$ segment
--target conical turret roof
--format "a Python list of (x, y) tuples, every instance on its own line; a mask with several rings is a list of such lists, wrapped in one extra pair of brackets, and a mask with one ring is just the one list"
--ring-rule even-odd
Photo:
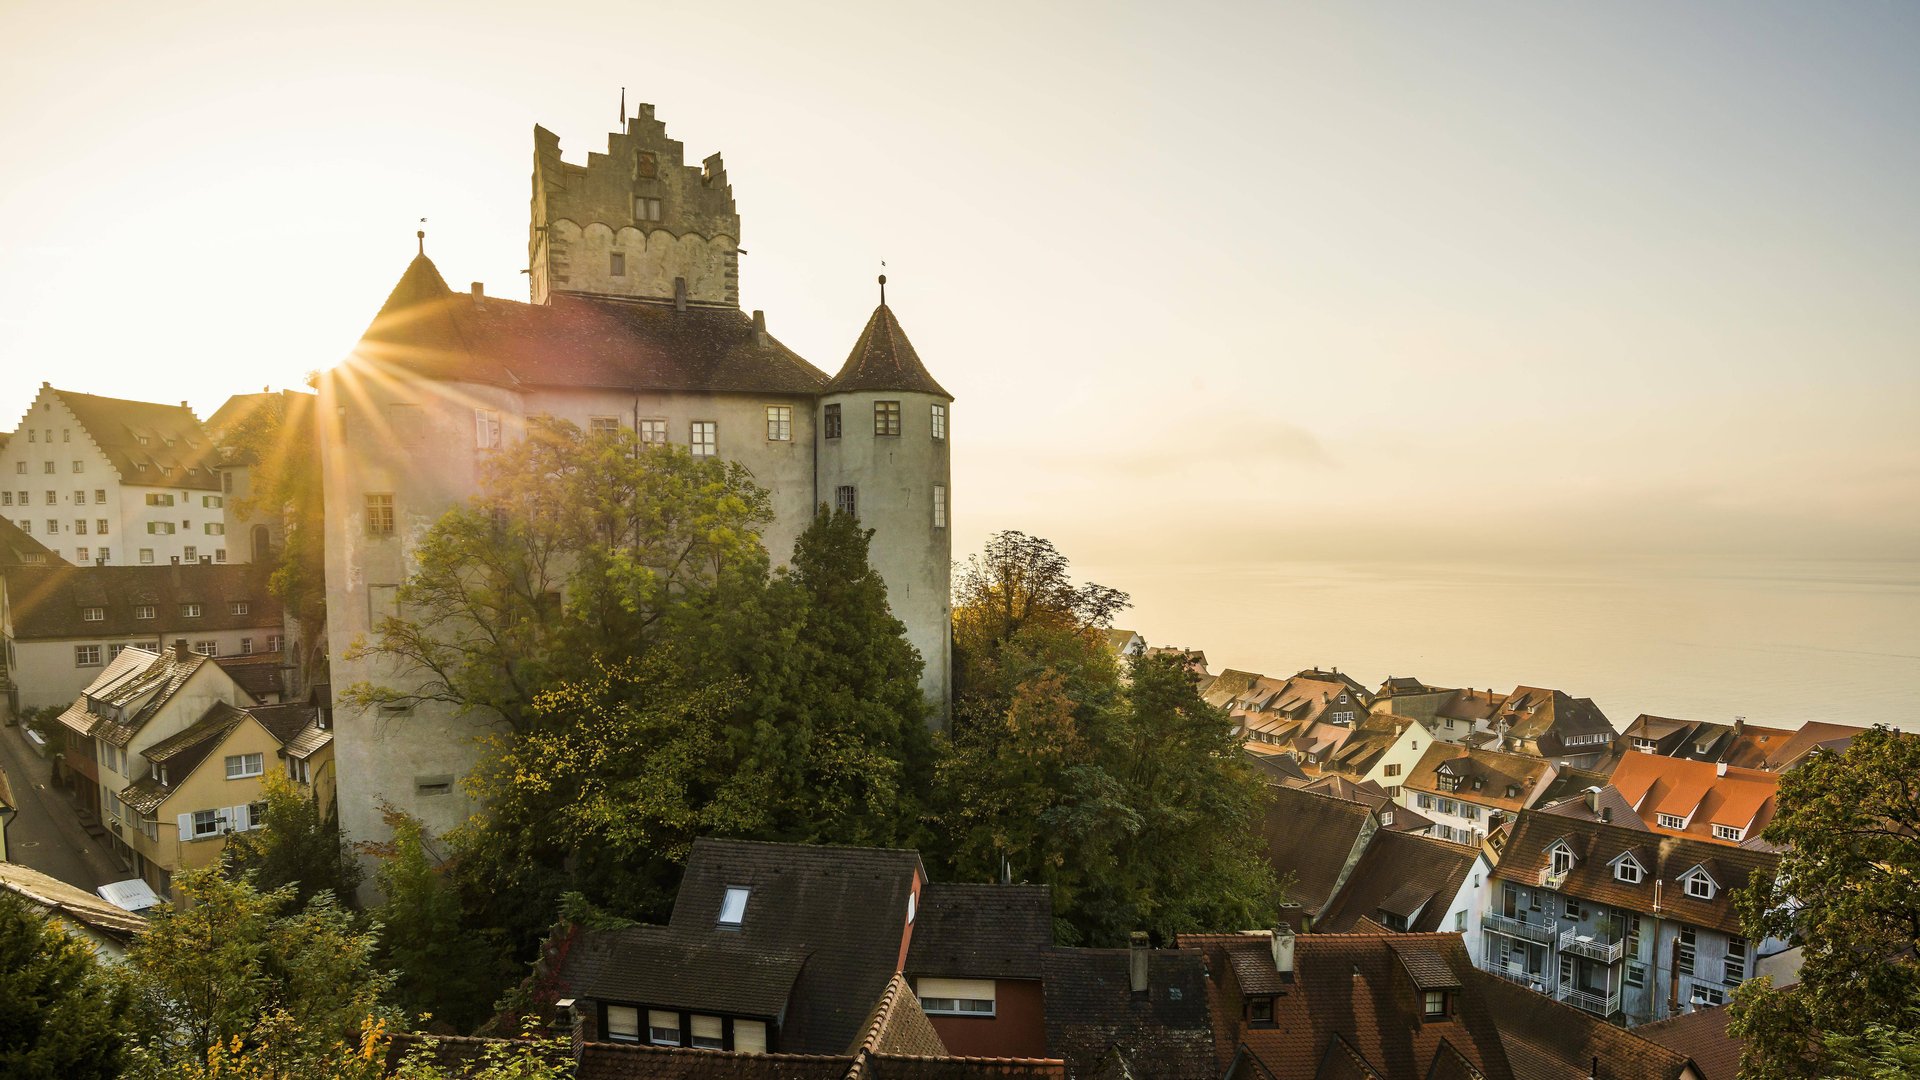
[(376, 318), (425, 303), (446, 298), (452, 291), (432, 261), (422, 253), (412, 260), (386, 300)]
[(826, 388), (825, 393), (860, 391), (895, 391), (925, 393), (952, 398), (928, 373), (890, 308), (883, 302), (875, 310), (844, 365)]

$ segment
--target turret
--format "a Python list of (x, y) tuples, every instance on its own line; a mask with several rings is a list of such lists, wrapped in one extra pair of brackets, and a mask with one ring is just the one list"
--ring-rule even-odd
[(884, 297), (885, 276), (880, 277), (881, 299), (840, 372), (829, 382), (820, 399), (818, 471), (820, 502), (853, 513), (872, 531), (871, 562), (887, 583), (890, 604), (926, 663), (921, 685), (944, 721), (951, 694), (950, 619), (951, 518), (953, 510), (950, 481), (952, 398), (928, 373)]

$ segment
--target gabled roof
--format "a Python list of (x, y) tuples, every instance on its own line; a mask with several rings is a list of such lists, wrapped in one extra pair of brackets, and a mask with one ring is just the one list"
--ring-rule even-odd
[[(1537, 881), (1548, 860), (1548, 849), (1564, 839), (1578, 859), (1556, 891), (1639, 913), (1654, 913), (1657, 890), (1662, 918), (1738, 935), (1742, 930), (1732, 897), (1757, 872), (1769, 872), (1779, 859), (1771, 852), (1713, 844), (1691, 837), (1653, 833), (1534, 810), (1521, 811), (1502, 850), (1494, 875), (1503, 879), (1531, 883)], [(1688, 871), (1708, 863), (1718, 887), (1712, 900), (1688, 897), (1680, 881)], [(1628, 850), (1645, 854), (1647, 875), (1640, 883), (1620, 882), (1611, 867), (1617, 855)]]
[(278, 653), (256, 653), (215, 657), (215, 662), (239, 685), (260, 701), (284, 692), (283, 669), (286, 665)]
[(0, 861), (0, 888), (14, 893), (39, 908), (72, 920), (94, 931), (124, 943), (130, 941), (147, 928), (146, 918), (123, 909), (93, 894), (24, 865)]
[(5, 517), (0, 517), (0, 569), (16, 566), (34, 566), (65, 565), (67, 561)]
[(874, 311), (843, 366), (826, 387), (826, 393), (861, 391), (897, 391), (929, 394), (952, 398), (928, 373), (888, 305), (882, 303)]
[(220, 487), (213, 444), (190, 409), (183, 404), (171, 405), (105, 397), (49, 388), (76, 418), (90, 439), (99, 447), (126, 484), (217, 491)]
[(1148, 992), (1136, 996), (1131, 989), (1128, 949), (1049, 949), (1044, 955), (1044, 1013), (1048, 1048), (1066, 1061), (1070, 1074), (1085, 1075), (1113, 1051), (1118, 1049), (1132, 1075), (1167, 1080), (1211, 1080), (1214, 1076), (1214, 1034), (1208, 1006), (1208, 980), (1200, 951), (1188, 949), (1152, 949), (1147, 954)]
[[(1527, 805), (1554, 772), (1553, 764), (1543, 758), (1483, 749), (1453, 743), (1435, 742), (1424, 751), (1420, 760), (1407, 774), (1402, 786), (1408, 790), (1470, 801), (1479, 805), (1514, 812)], [(1439, 783), (1443, 767), (1447, 774), (1460, 779), (1458, 787), (1450, 790)]]
[(1562, 737), (1590, 733), (1615, 734), (1615, 729), (1590, 698), (1577, 699), (1559, 690), (1518, 685), (1507, 697), (1493, 718), (1495, 723), (1505, 723), (1509, 736), (1522, 739), (1537, 739), (1551, 732)]
[[(231, 563), (225, 564), (70, 566), (18, 566), (2, 570), (17, 641), (146, 636), (190, 637), (210, 631), (278, 628), (282, 622), (282, 605), (268, 586), (273, 566)], [(181, 615), (181, 604), (201, 604), (201, 615), (188, 619)], [(99, 608), (102, 619), (90, 621), (84, 617), (87, 608)], [(137, 618), (141, 607), (155, 607), (155, 618)], [(232, 614), (231, 603), (246, 602), (247, 614)]]
[(1412, 919), (1407, 928), (1414, 932), (1440, 931), (1450, 903), (1460, 890), (1478, 857), (1476, 848), (1422, 836), (1383, 829), (1375, 833), (1339, 892), (1323, 911), (1315, 929), (1339, 933), (1353, 930), (1361, 918), (1376, 918), (1381, 910)]
[(1629, 1031), (1605, 1022), (1578, 1009), (1482, 971), (1465, 972), (1468, 990), (1485, 1000), (1494, 1017), (1514, 1075), (1522, 1080), (1589, 1080), (1591, 1060), (1597, 1056), (1604, 1065), (1602, 1075), (1613, 1080), (1680, 1080), (1688, 1063), (1688, 1055), (1673, 1051), (1645, 1037), (1646, 1026)]
[(1744, 1041), (1728, 1033), (1730, 1015), (1726, 1006), (1701, 1008), (1664, 1020), (1646, 1024), (1634, 1029), (1635, 1034), (1693, 1062), (1703, 1080), (1736, 1080)]
[[(1632, 752), (1621, 759), (1609, 782), (1651, 830), (1662, 833), (1693, 836), (1714, 843), (1728, 844), (1745, 843), (1772, 819), (1778, 785), (1778, 774), (1756, 770), (1719, 766), (1708, 762)], [(1719, 840), (1712, 831), (1716, 824), (1743, 830), (1742, 841)], [(1662, 813), (1689, 821), (1685, 830), (1672, 829), (1659, 823)]]
[(1298, 789), (1272, 787), (1262, 827), (1269, 861), (1277, 875), (1294, 877), (1290, 899), (1310, 915), (1319, 916), (1331, 900), (1352, 849), (1372, 819), (1373, 811), (1366, 805)]
[(905, 969), (912, 976), (976, 978), (1037, 979), (1041, 977), (1041, 952), (1052, 945), (1052, 911), (1050, 886), (1025, 884), (1008, 885), (929, 883), (922, 890)]
[(61, 716), (60, 721), (71, 730), (117, 747), (127, 747), (134, 736), (210, 659), (196, 654), (181, 656), (173, 649), (158, 655), (129, 647)]
[(450, 293), (429, 259), (415, 258), (346, 364), (446, 381), (463, 381), (510, 387), (551, 386), (640, 391), (702, 391), (815, 395), (824, 388), (828, 377), (772, 337), (759, 333), (749, 315), (733, 307), (692, 305), (680, 312), (673, 304), (605, 297), (559, 294), (540, 306), (487, 296), (478, 306), (467, 294)]

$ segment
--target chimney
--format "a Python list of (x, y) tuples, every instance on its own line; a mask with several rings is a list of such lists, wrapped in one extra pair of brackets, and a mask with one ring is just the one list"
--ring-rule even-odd
[(1589, 812), (1599, 813), (1599, 796), (1602, 790), (1597, 786), (1585, 788), (1584, 795), (1585, 804)]
[(1290, 927), (1281, 924), (1273, 932), (1271, 942), (1276, 971), (1282, 976), (1284, 981), (1291, 981), (1294, 969), (1295, 934)]
[(188, 641), (183, 638), (175, 640), (173, 644), (173, 651), (174, 657), (177, 661), (184, 662), (189, 658), (190, 653)]
[(1732, 724), (1732, 733), (1736, 738), (1742, 735), (1744, 728), (1745, 716), (1734, 716)]
[(1724, 761), (1716, 762), (1716, 775), (1719, 777), (1726, 777), (1728, 770), (1728, 764)]
[(477, 309), (485, 307), (484, 282), (475, 281), (470, 284), (470, 293), (473, 306)]
[(564, 1026), (569, 1032), (573, 1058), (577, 1066), (583, 1056), (586, 1039), (584, 1024), (584, 1011), (578, 1008), (574, 998), (562, 998), (555, 1002), (556, 1015), (554, 1021), (554, 1026), (559, 1027)]
[(1599, 812), (1600, 816), (1600, 820), (1604, 823), (1611, 823), (1612, 817), (1612, 807), (1602, 807)]
[(199, 560), (202, 565), (211, 565), (212, 561), (212, 556), (208, 555), (201, 556)]
[(684, 313), (687, 309), (687, 280), (683, 277), (676, 277), (674, 283), (674, 301), (676, 311)]
[(756, 310), (751, 314), (756, 338), (756, 344), (763, 349), (768, 345), (768, 333), (764, 310)]
[(1143, 931), (1134, 931), (1129, 934), (1129, 953), (1128, 957), (1130, 988), (1135, 995), (1148, 993), (1148, 965), (1149, 955), (1148, 934)]
[(185, 400), (180, 401), (180, 405), (183, 409), (185, 408), (189, 408), (189, 403)]
[(180, 565), (181, 560), (179, 556), (176, 555), (171, 557), (171, 561), (172, 565), (176, 566)]

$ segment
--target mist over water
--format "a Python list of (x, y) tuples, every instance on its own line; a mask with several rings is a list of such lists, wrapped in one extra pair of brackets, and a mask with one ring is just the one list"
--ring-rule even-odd
[(1794, 727), (1811, 720), (1920, 729), (1920, 561), (1726, 560), (1661, 559), (1543, 563), (1285, 561), (1243, 566), (1078, 566), (1084, 577), (1130, 590), (1136, 606), (1119, 619), (1155, 644), (1204, 648), (1213, 671), (1226, 666), (1281, 675), (1309, 666), (1338, 667), (1373, 688), (1387, 676), (1415, 676), (1437, 685), (1489, 687), (1505, 693), (1518, 684), (1556, 688), (1593, 699), (1619, 728), (1641, 713), (1724, 722), (1739, 714), (1756, 724)]

